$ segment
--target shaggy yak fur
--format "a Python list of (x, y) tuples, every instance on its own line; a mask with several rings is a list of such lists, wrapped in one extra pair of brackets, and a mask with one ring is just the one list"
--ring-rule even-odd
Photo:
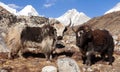
[(87, 25), (82, 25), (84, 26), (80, 26), (75, 33), (76, 33), (76, 45), (80, 48), (80, 52), (81, 51), (83, 55), (82, 54), (83, 59), (83, 63), (88, 64), (86, 65), (91, 65), (93, 60), (91, 59), (95, 58), (96, 57), (94, 56), (99, 54), (104, 61), (107, 55), (109, 63), (111, 65), (112, 65), (113, 59), (114, 44), (113, 39), (110, 33), (106, 30), (101, 30), (99, 29), (93, 30)]
[(44, 27), (27, 27), (29, 26), (22, 28), (24, 29), (21, 29), (17, 26), (11, 28), (11, 30), (10, 28), (6, 37), (6, 40), (8, 48), (10, 48), (10, 51), (8, 55), (9, 58), (13, 58), (18, 55), (18, 56), (23, 57), (22, 54), (27, 51), (28, 51), (32, 52), (37, 53), (39, 52), (44, 54), (48, 61), (49, 60), (53, 57), (50, 56), (52, 56), (52, 52), (55, 48), (54, 45), (55, 47), (56, 37), (56, 30), (49, 24), (47, 25), (42, 26)]

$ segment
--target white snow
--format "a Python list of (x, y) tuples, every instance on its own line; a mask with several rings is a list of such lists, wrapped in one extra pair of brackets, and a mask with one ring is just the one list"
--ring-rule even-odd
[(14, 9), (5, 4), (1, 2), (0, 1), (0, 6), (4, 8), (11, 13), (16, 15), (16, 11), (17, 13), (16, 9)]
[(113, 12), (120, 11), (120, 2), (118, 3), (112, 8), (104, 13), (105, 14), (112, 13)]
[(57, 18), (56, 19), (63, 23), (63, 24), (67, 26), (69, 23), (71, 18), (71, 20), (72, 24), (77, 25), (78, 25), (82, 24), (86, 22), (91, 18), (89, 17), (82, 12), (78, 12), (76, 9), (72, 9), (70, 10), (69, 10), (64, 14), (61, 16)]
[(29, 5), (25, 6), (22, 10), (18, 12), (18, 15), (31, 16), (39, 16), (38, 12), (31, 6), (33, 5)]

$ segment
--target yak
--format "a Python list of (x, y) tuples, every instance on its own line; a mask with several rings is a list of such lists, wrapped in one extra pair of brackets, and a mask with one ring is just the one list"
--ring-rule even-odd
[[(10, 49), (10, 51), (8, 55), (9, 58), (14, 58), (14, 56), (19, 55), (22, 59), (23, 57), (23, 53), (27, 51), (34, 51), (36, 53), (40, 52), (44, 53), (47, 60), (50, 60), (51, 54), (55, 47), (54, 46), (56, 39), (56, 32), (55, 28), (51, 26), (48, 24), (49, 25), (45, 25), (42, 27), (29, 27), (29, 26), (24, 28), (21, 32), (21, 34), (16, 27), (11, 30), (14, 30), (13, 33), (9, 34), (10, 36), (7, 38), (9, 42), (7, 43), (9, 44), (7, 44)], [(10, 30), (9, 33), (11, 32)]]
[(98, 54), (100, 55), (102, 60), (105, 60), (106, 56), (108, 57), (109, 63), (111, 66), (113, 61), (114, 43), (113, 38), (111, 34), (109, 33), (110, 32), (104, 29), (103, 30), (97, 29), (92, 30), (92, 28), (88, 25), (83, 25), (81, 26), (75, 31), (76, 37), (76, 45), (79, 47), (82, 54), (83, 62), (84, 63), (90, 66), (91, 64), (92, 66), (92, 59), (96, 57), (94, 56)]
[(47, 23), (49, 24), (46, 24), (41, 27), (33, 27), (28, 25), (26, 26), (21, 25), (21, 24), (14, 26), (9, 29), (7, 34), (6, 37), (6, 43), (8, 47), (10, 50), (10, 52), (8, 54), (8, 58), (12, 59), (16, 56), (18, 55), (19, 57), (23, 58), (23, 53), (28, 52), (26, 51), (30, 52), (28, 51), (35, 53), (43, 53), (45, 56), (47, 60), (51, 60), (52, 58), (52, 52), (54, 51), (57, 41), (61, 40), (64, 35), (63, 35), (65, 31), (66, 31), (68, 26), (66, 27), (58, 21), (56, 20), (51, 20)]

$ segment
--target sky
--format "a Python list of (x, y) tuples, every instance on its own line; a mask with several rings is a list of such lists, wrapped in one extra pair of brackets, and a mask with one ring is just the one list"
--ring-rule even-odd
[(12, 7), (13, 8), (14, 8), (19, 11), (27, 5), (32, 5), (40, 15), (42, 15), (46, 17), (51, 17), (56, 18), (62, 15), (67, 11), (72, 9), (76, 9), (77, 11), (85, 13), (86, 15), (92, 18), (95, 17), (103, 15), (104, 13), (113, 7), (119, 2), (120, 2), (120, 0), (0, 0), (0, 2), (2, 2)]

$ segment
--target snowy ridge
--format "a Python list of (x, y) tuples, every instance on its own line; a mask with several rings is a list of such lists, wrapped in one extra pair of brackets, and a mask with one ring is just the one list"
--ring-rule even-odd
[(28, 6), (25, 6), (22, 10), (17, 13), (17, 15), (18, 15), (31, 16), (39, 16), (38, 12), (30, 5), (26, 5)]
[(73, 10), (68, 10), (66, 13), (61, 16), (57, 18), (56, 19), (63, 23), (63, 24), (67, 26), (69, 23), (71, 18), (72, 24), (77, 25), (83, 24), (83, 23), (88, 21), (90, 18), (91, 17), (86, 16), (83, 12), (79, 12), (75, 9), (71, 9)]
[(111, 9), (104, 13), (105, 14), (112, 13), (113, 12), (120, 11), (120, 2), (118, 3)]
[(1, 6), (11, 13), (16, 15), (17, 13), (16, 9), (14, 9), (5, 4), (1, 2), (0, 1), (0, 6)]

